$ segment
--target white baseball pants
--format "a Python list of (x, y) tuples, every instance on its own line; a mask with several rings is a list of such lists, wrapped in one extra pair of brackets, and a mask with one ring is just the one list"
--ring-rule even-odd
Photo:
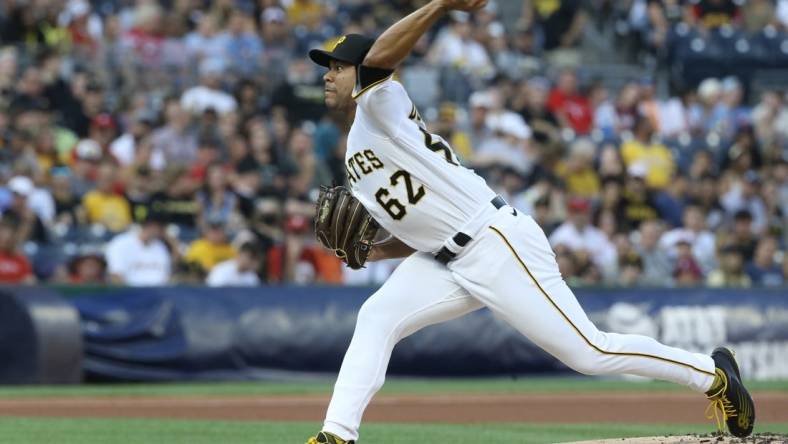
[(578, 372), (591, 375), (610, 374), (632, 374), (683, 384), (698, 392), (705, 392), (710, 388), (715, 376), (715, 366), (711, 357), (666, 346), (649, 337), (634, 335), (624, 335), (599, 331), (589, 319), (560, 275), (554, 254), (543, 231), (532, 218), (519, 212), (513, 216), (511, 207), (504, 206), (489, 217), (483, 227), (453, 261), (445, 266), (426, 253), (417, 253), (408, 258), (398, 267), (385, 284), (366, 301), (360, 310), (353, 338), (344, 358), (325, 419), (324, 430), (347, 440), (356, 440), (363, 413), (372, 397), (383, 384), (391, 353), (397, 342), (424, 327), (455, 318), (485, 306), (536, 344)]

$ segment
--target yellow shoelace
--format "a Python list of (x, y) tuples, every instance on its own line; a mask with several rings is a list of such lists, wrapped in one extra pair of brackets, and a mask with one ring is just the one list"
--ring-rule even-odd
[(314, 437), (310, 437), (306, 444), (319, 444), (316, 440), (316, 438)]
[[(726, 422), (728, 418), (737, 416), (737, 413), (732, 403), (727, 397), (725, 393), (728, 385), (727, 377), (717, 369), (717, 373), (719, 374), (722, 381), (722, 387), (713, 395), (708, 396), (710, 402), (705, 411), (706, 419), (715, 419), (719, 431), (724, 431), (724, 427), (723, 422)], [(721, 420), (719, 416), (720, 412), (723, 415)]]

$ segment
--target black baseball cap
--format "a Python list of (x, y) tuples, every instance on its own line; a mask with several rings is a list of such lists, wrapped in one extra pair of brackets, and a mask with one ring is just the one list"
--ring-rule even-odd
[(317, 64), (328, 68), (331, 59), (355, 65), (360, 65), (363, 61), (367, 53), (374, 43), (374, 39), (358, 34), (348, 34), (338, 38), (330, 47), (330, 50), (316, 49), (309, 50), (309, 58)]

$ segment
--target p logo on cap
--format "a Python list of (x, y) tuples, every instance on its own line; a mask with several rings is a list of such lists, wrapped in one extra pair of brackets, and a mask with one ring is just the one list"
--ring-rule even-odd
[(346, 40), (346, 36), (341, 36), (331, 45), (330, 50), (331, 51), (333, 52), (338, 46)]

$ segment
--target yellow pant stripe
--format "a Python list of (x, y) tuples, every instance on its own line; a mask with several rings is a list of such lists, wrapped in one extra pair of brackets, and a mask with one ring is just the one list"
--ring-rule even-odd
[(588, 345), (601, 354), (609, 355), (630, 356), (648, 358), (670, 363), (686, 367), (698, 372), (714, 377), (715, 373), (706, 371), (699, 369), (692, 365), (667, 358), (641, 353), (617, 352), (606, 351), (600, 348), (591, 342), (568, 317), (564, 312), (554, 301), (541, 286), (501, 231), (492, 226), (489, 226), (504, 242), (537, 287), (543, 295), (559, 313), (572, 327), (576, 332)]

